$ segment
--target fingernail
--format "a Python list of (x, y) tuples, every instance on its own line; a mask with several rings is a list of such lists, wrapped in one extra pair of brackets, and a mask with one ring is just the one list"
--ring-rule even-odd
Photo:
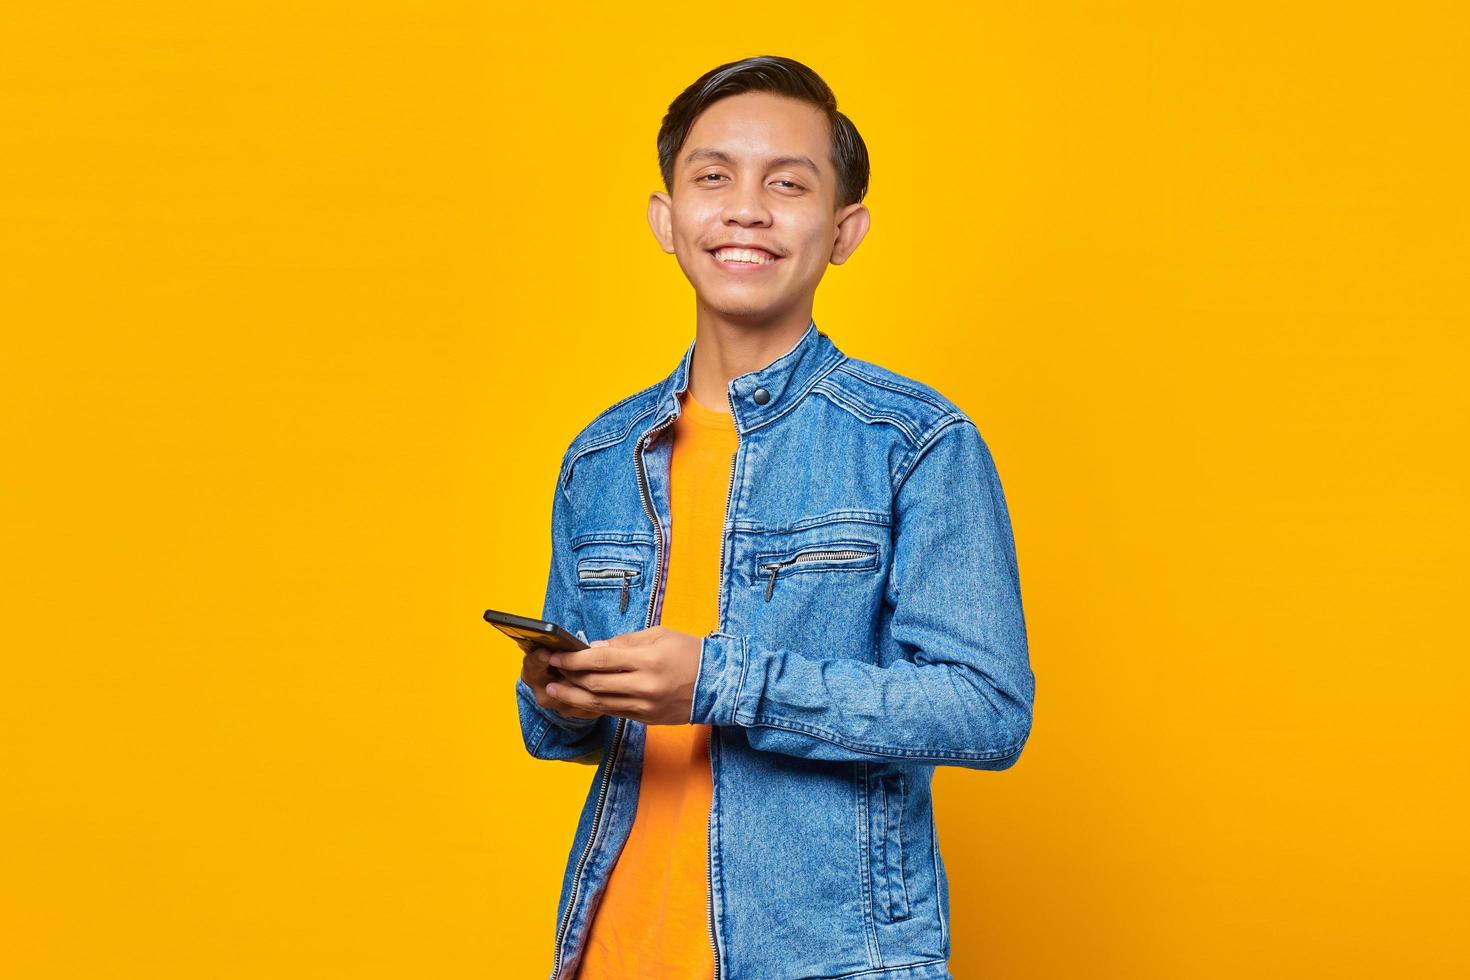
[(556, 696), (560, 694), (560, 689), (558, 685), (554, 683), (548, 683), (546, 686), (547, 693)]
[(556, 654), (552, 654), (547, 657), (545, 662), (554, 665), (561, 665), (561, 656)]

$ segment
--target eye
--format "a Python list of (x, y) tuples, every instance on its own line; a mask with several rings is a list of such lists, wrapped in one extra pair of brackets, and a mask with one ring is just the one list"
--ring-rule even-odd
[(704, 180), (710, 177), (719, 178), (723, 178), (725, 175), (713, 172), (696, 177), (696, 182), (706, 181)]
[(777, 183), (790, 185), (792, 188), (800, 190), (805, 188), (800, 185), (788, 179), (780, 179), (774, 182)]

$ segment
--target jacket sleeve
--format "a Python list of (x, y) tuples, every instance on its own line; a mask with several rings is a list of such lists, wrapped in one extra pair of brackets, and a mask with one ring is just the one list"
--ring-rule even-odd
[(866, 651), (845, 651), (845, 656), (764, 641), (754, 636), (711, 633), (703, 639), (690, 722), (742, 726), (753, 748), (811, 759), (908, 762), (1002, 771), (1016, 762), (1030, 733), (1034, 690), (1009, 513), (993, 459), (972, 420), (954, 415), (920, 446), (898, 478), (894, 501), (893, 553), (885, 600), (891, 608), (891, 633), (906, 657), (885, 667), (874, 664)]
[[(603, 715), (590, 719), (566, 716), (537, 704), (533, 691), (518, 673), (516, 680), (517, 703), (522, 734), (528, 752), (536, 758), (596, 765), (603, 754), (609, 716)], [(551, 523), (551, 557), (541, 618), (557, 623), (586, 640), (569, 538), (570, 502), (564, 485), (570, 448), (562, 461), (554, 494)]]

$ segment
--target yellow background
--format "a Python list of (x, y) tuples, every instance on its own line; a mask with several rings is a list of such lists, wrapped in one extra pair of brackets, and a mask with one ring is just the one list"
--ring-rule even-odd
[(974, 416), (996, 457), (1012, 508), (1038, 690), (1033, 737), (1019, 765), (1002, 774), (940, 769), (938, 819), (951, 882), (957, 978), (1451, 977), (1470, 972), (1466, 597), (1467, 139), (1467, 25), (1458, 3), (885, 5), (534, 5), (260, 3), (11, 4), (0, 30), (0, 621), (0, 828), (5, 843), (0, 974), (29, 978), (455, 978), (545, 975), (561, 870), (591, 770), (527, 757), (513, 706), (520, 651), (478, 620), (483, 607), (540, 610), (555, 467), (568, 441), (593, 414), (669, 372), (693, 334), (692, 292), (644, 224), (666, 104), (707, 67), (754, 53), (789, 54), (824, 74), (874, 155), (870, 237), (819, 289), (816, 320), (843, 350), (934, 384)]

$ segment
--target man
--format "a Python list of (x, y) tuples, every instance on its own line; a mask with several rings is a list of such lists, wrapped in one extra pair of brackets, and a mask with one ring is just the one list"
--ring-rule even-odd
[(552, 557), (543, 617), (593, 640), (588, 650), (559, 654), (529, 645), (516, 690), (523, 734), (532, 756), (598, 764), (575, 834), (559, 902), (552, 970), (553, 979), (949, 978), (948, 890), (929, 793), (936, 764), (998, 771), (1014, 764), (1029, 735), (1034, 694), (1009, 516), (998, 475), (975, 425), (955, 404), (925, 384), (843, 354), (811, 318), (815, 291), (828, 263), (844, 263), (868, 231), (866, 146), (820, 76), (790, 58), (758, 57), (719, 66), (698, 79), (670, 105), (657, 140), (665, 193), (652, 193), (647, 217), (661, 247), (676, 258), (696, 292), (695, 337), (671, 375), (599, 413), (573, 440), (562, 460), (552, 511)]

